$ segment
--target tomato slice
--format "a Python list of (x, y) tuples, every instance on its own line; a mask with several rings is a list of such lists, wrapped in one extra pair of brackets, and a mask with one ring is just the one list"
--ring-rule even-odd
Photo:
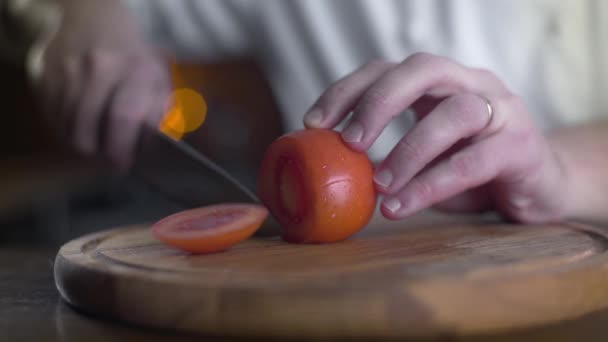
[(185, 251), (198, 254), (219, 252), (227, 249), (250, 237), (261, 225), (268, 215), (268, 211), (264, 206), (253, 204), (221, 204), (183, 211), (169, 216), (159, 221), (152, 226), (152, 232), (161, 241), (169, 245)]

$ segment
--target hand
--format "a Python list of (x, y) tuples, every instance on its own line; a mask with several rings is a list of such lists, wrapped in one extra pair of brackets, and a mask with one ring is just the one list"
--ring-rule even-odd
[(35, 93), (40, 97), (43, 113), (51, 125), (84, 155), (101, 154), (120, 168), (125, 169), (130, 165), (141, 126), (147, 121), (156, 126), (160, 120), (170, 91), (170, 79), (163, 61), (147, 45), (134, 26), (133, 19), (119, 1), (77, 0), (56, 0), (63, 12), (62, 24), (45, 50), (42, 61), (41, 75), (34, 83)]
[(342, 133), (343, 140), (352, 148), (359, 151), (367, 150), (393, 118), (409, 107), (417, 114), (417, 122), (376, 168), (374, 180), (378, 191), (385, 195), (381, 207), (382, 212), (388, 219), (400, 219), (431, 206), (450, 211), (476, 212), (494, 209), (506, 217), (521, 222), (540, 222), (558, 219), (565, 215), (562, 188), (565, 177), (561, 164), (545, 138), (533, 124), (523, 100), (511, 92), (489, 71), (465, 67), (448, 59), (418, 52), (398, 64), (381, 61), (369, 63), (329, 87), (305, 116), (305, 123), (308, 127), (333, 128), (353, 110), (353, 116)]

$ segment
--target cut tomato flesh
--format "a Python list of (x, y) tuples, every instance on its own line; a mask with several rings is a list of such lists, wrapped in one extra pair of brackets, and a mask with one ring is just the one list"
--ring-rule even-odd
[(307, 207), (304, 185), (303, 184), (303, 177), (295, 162), (291, 159), (286, 158), (282, 158), (279, 163), (277, 175), (276, 198), (280, 199), (279, 203), (281, 214), (285, 222), (299, 222), (305, 214)]
[(210, 253), (222, 251), (227, 249), (251, 236), (261, 225), (268, 215), (267, 209), (262, 206), (253, 204), (224, 204), (183, 211), (164, 218), (153, 225), (152, 229), (153, 233), (158, 239), (171, 246), (193, 253)]
[(283, 209), (284, 208), (288, 215), (292, 217), (297, 216), (298, 212), (298, 200), (297, 198), (298, 186), (296, 178), (290, 167), (286, 166), (282, 170), (280, 174), (279, 189), (280, 194), (279, 195), (282, 200)]
[(231, 223), (240, 219), (247, 214), (245, 211), (237, 209), (226, 209), (211, 212), (204, 216), (194, 217), (176, 224), (174, 231), (177, 233), (193, 233), (196, 235), (205, 234), (201, 230), (212, 229), (231, 224)]

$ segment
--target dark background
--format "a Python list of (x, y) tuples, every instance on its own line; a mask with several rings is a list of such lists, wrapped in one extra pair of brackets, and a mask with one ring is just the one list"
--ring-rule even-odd
[[(0, 85), (3, 108), (0, 129), (0, 242), (19, 242), (38, 243), (56, 246), (70, 239), (92, 231), (135, 223), (151, 222), (180, 209), (136, 177), (117, 173), (100, 157), (84, 158), (74, 153), (68, 145), (47, 128), (38, 112), (38, 103), (32, 92), (21, 68), (1, 62), (0, 67)], [(189, 143), (201, 151), (253, 187), (255, 183), (258, 167), (267, 145), (282, 132), (280, 117), (267, 83), (255, 65), (249, 61), (232, 61), (221, 64), (207, 65), (180, 65), (184, 84), (176, 85), (193, 87), (201, 92), (207, 100), (209, 109), (205, 125), (186, 138)]]

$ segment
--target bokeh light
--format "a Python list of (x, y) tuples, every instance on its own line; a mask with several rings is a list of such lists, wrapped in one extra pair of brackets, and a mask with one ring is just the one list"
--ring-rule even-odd
[(202, 95), (190, 88), (179, 88), (174, 90), (170, 99), (171, 107), (166, 113), (159, 127), (162, 132), (176, 140), (182, 139), (185, 134), (196, 130), (203, 124), (206, 118), (207, 110), (207, 105)]

